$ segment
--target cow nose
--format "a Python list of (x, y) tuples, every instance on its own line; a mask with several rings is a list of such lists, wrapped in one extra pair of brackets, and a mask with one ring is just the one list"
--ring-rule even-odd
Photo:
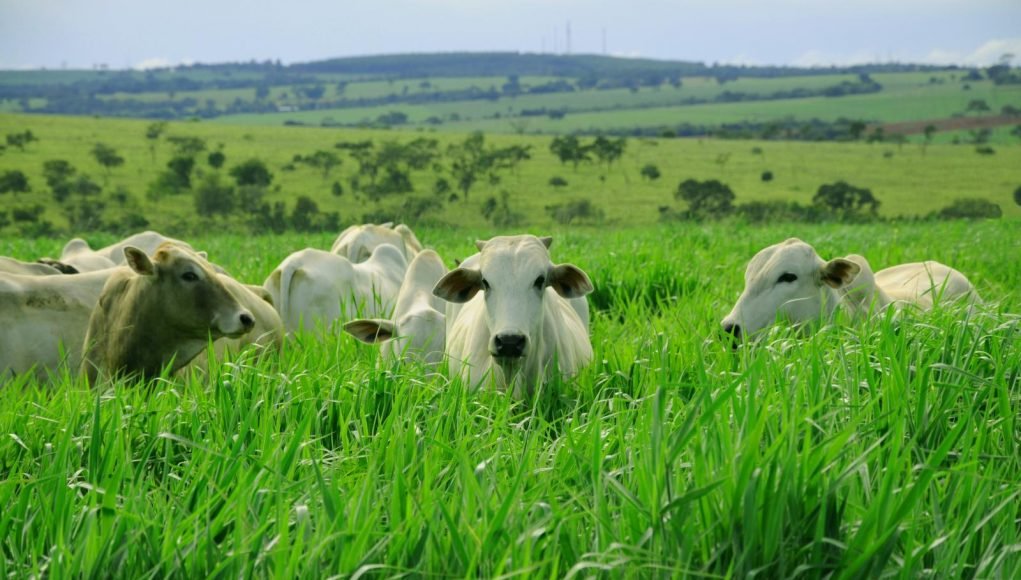
[(523, 334), (511, 333), (501, 333), (494, 337), (495, 356), (501, 357), (516, 358), (523, 356), (527, 340)]
[(253, 317), (250, 313), (245, 312), (240, 315), (240, 321), (242, 326), (246, 331), (251, 330), (254, 325), (255, 321)]
[(741, 329), (740, 325), (731, 323), (724, 323), (723, 326), (723, 331), (731, 335), (736, 339), (739, 339), (741, 336)]

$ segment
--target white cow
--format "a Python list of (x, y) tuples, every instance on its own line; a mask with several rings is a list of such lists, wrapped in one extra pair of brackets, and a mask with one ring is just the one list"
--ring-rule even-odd
[(289, 333), (300, 329), (313, 330), (319, 325), (328, 327), (336, 321), (348, 321), (358, 316), (381, 317), (390, 315), (407, 268), (407, 263), (401, 250), (389, 244), (383, 244), (375, 248), (368, 260), (357, 264), (344, 257), (315, 249), (307, 249), (291, 254), (272, 272), (263, 285), (270, 295)]
[(49, 264), (41, 263), (24, 262), (13, 258), (5, 257), (0, 256), (0, 273), (33, 276), (39, 276), (62, 275), (63, 273), (55, 267)]
[(439, 280), (447, 273), (447, 269), (438, 255), (433, 250), (423, 250), (414, 258), (409, 266), (398, 295), (392, 319), (359, 319), (344, 324), (344, 330), (359, 340), (368, 343), (381, 343), (382, 356), (388, 360), (400, 359), (419, 360), (430, 366), (435, 366), (442, 360), (445, 341), (445, 302), (431, 292)]
[(378, 246), (384, 244), (389, 244), (400, 249), (409, 262), (423, 249), (421, 244), (410, 228), (402, 223), (393, 228), (391, 222), (382, 225), (366, 224), (350, 226), (341, 233), (335, 241), (331, 248), (331, 253), (343, 256), (355, 263), (363, 262), (369, 259), (374, 249)]
[(44, 378), (48, 372), (56, 371), (62, 362), (69, 361), (71, 370), (75, 372), (82, 355), (82, 348), (91, 313), (107, 281), (116, 269), (68, 276), (28, 276), (0, 274), (0, 342), (0, 375), (21, 374), (34, 369), (38, 378)]
[(486, 242), (476, 242), (480, 254), (477, 267), (460, 267), (445, 275), (436, 286), (434, 293), (448, 302), (464, 305), (454, 309), (453, 321), (448, 311), (447, 351), (451, 375), (459, 375), (474, 388), (489, 380), (500, 390), (510, 389), (516, 398), (531, 395), (537, 383), (549, 378), (555, 370), (554, 361), (564, 376), (571, 376), (592, 360), (592, 350), (588, 335), (577, 313), (565, 300), (586, 295), (593, 290), (591, 282), (582, 270), (571, 264), (552, 265), (548, 249), (553, 239), (522, 235), (494, 238)]
[(779, 318), (798, 324), (831, 316), (841, 303), (848, 304), (853, 314), (867, 311), (874, 305), (884, 307), (894, 303), (913, 304), (925, 309), (930, 308), (934, 298), (949, 300), (970, 296), (977, 299), (974, 288), (961, 273), (937, 262), (907, 264), (883, 270), (873, 275), (865, 259), (855, 255), (824, 261), (812, 246), (794, 237), (781, 243), (770, 246), (757, 253), (748, 264), (745, 275), (745, 289), (731, 311), (722, 322), (723, 329), (738, 338), (750, 336), (771, 325)]
[[(148, 231), (130, 236), (116, 243), (94, 251), (87, 242), (80, 238), (75, 238), (69, 241), (64, 247), (59, 261), (53, 261), (71, 266), (79, 272), (86, 272), (97, 271), (119, 265), (125, 265), (124, 248), (130, 246), (140, 249), (148, 255), (153, 256), (156, 250), (164, 243), (169, 242), (188, 250), (195, 251), (190, 245), (183, 241), (170, 238), (153, 231)], [(201, 257), (206, 258), (205, 252), (196, 252)]]

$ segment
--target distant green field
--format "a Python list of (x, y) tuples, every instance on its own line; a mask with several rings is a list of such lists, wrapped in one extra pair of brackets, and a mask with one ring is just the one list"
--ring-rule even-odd
[[(513, 210), (523, 213), (528, 223), (552, 224), (544, 207), (574, 199), (588, 199), (605, 211), (607, 222), (618, 226), (656, 223), (660, 206), (678, 207), (672, 196), (679, 182), (688, 178), (721, 180), (733, 187), (739, 202), (757, 200), (793, 200), (808, 204), (819, 185), (842, 179), (869, 189), (882, 201), (882, 215), (918, 215), (937, 210), (959, 197), (983, 197), (999, 203), (1007, 217), (1021, 217), (1021, 210), (1010, 197), (1021, 182), (1021, 145), (998, 145), (995, 156), (977, 156), (973, 146), (932, 145), (926, 151), (913, 144), (813, 143), (678, 139), (630, 139), (622, 161), (607, 173), (598, 166), (583, 164), (577, 172), (559, 163), (548, 150), (550, 137), (493, 135), (487, 138), (495, 144), (523, 144), (532, 146), (532, 159), (523, 163), (516, 174), (505, 174), (500, 185), (479, 184), (470, 193), (470, 200), (447, 203), (429, 219), (474, 227), (485, 223), (479, 208), (485, 199), (508, 190)], [(120, 186), (127, 190), (156, 227), (193, 223), (193, 201), (186, 195), (149, 202), (144, 193), (171, 155), (170, 145), (160, 144), (154, 164), (143, 135), (148, 123), (143, 121), (25, 115), (0, 115), (0, 134), (29, 129), (41, 139), (22, 152), (9, 148), (0, 158), (0, 172), (15, 168), (27, 173), (34, 193), (5, 197), (4, 204), (40, 202), (48, 207), (47, 217), (58, 224), (64, 219), (52, 202), (41, 173), (43, 161), (63, 158), (105, 185), (106, 196)], [(253, 156), (267, 162), (275, 176), (268, 201), (292, 201), (298, 194), (312, 197), (323, 211), (338, 211), (344, 221), (359, 221), (364, 214), (398, 206), (403, 198), (387, 199), (377, 203), (345, 193), (339, 197), (331, 195), (331, 183), (339, 180), (348, 191), (347, 178), (355, 174), (356, 164), (349, 158), (326, 180), (314, 169), (299, 165), (293, 172), (282, 169), (296, 155), (332, 148), (337, 141), (407, 139), (422, 136), (438, 138), (441, 151), (464, 135), (285, 127), (240, 126), (199, 122), (170, 123), (168, 135), (192, 135), (206, 139), (210, 148), (222, 147), (228, 159), (225, 170)], [(88, 152), (97, 141), (112, 145), (127, 159), (124, 166), (114, 169), (108, 178)], [(412, 174), (417, 196), (429, 196), (438, 174), (427, 171)], [(663, 178), (651, 182), (640, 179), (638, 171), (646, 162), (658, 165)], [(569, 186), (556, 190), (547, 183), (552, 176), (562, 176)], [(775, 174), (772, 183), (761, 182), (760, 174), (768, 169)], [(115, 215), (123, 209), (108, 201), (108, 211)], [(199, 172), (211, 171), (200, 156)]]

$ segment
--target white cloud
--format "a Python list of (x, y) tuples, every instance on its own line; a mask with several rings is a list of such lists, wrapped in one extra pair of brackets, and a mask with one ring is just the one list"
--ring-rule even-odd
[(145, 70), (165, 68), (172, 68), (178, 66), (188, 66), (194, 64), (194, 59), (184, 59), (176, 61), (160, 57), (152, 57), (143, 60), (132, 66), (136, 70)]
[(978, 66), (986, 66), (997, 63), (1003, 54), (1013, 54), (1016, 64), (1021, 58), (1021, 38), (1005, 38), (1003, 39), (991, 39), (969, 53), (958, 51), (937, 48), (932, 50), (923, 60), (928, 63), (939, 64), (958, 64)]
[(790, 64), (802, 67), (817, 67), (835, 65), (844, 66), (882, 62), (883, 59), (874, 52), (864, 50), (849, 54), (840, 55), (831, 53), (827, 53), (817, 49), (811, 49), (794, 59)]

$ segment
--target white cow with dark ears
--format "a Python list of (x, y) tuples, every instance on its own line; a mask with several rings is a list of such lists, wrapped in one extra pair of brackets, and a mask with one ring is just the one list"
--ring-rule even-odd
[(738, 338), (754, 335), (779, 319), (798, 324), (829, 317), (841, 304), (849, 308), (852, 315), (862, 315), (892, 306), (900, 308), (908, 304), (928, 310), (938, 300), (948, 301), (966, 298), (971, 301), (979, 301), (975, 289), (963, 274), (945, 265), (931, 261), (899, 265), (874, 273), (864, 257), (855, 255), (824, 261), (812, 246), (794, 237), (783, 242), (767, 247), (756, 254), (748, 264), (745, 275), (745, 288), (732, 310), (722, 321), (723, 330)]
[(496, 237), (488, 241), (475, 242), (480, 254), (477, 266), (458, 268), (445, 275), (436, 285), (433, 294), (448, 301), (446, 350), (451, 375), (461, 376), (471, 387), (478, 387), (490, 381), (497, 389), (511, 390), (515, 397), (521, 398), (532, 394), (537, 384), (549, 378), (558, 370), (562, 375), (571, 376), (591, 361), (592, 350), (587, 331), (574, 308), (566, 300), (584, 296), (594, 290), (589, 277), (579, 268), (570, 264), (552, 264), (548, 249), (553, 239), (520, 235)]

